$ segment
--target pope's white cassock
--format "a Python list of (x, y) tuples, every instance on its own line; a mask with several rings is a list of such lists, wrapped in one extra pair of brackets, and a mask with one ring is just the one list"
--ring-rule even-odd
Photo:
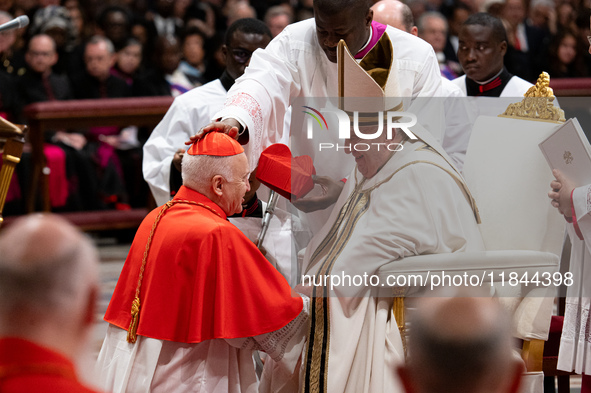
[(587, 358), (591, 355), (591, 323), (590, 316), (591, 288), (591, 184), (583, 187), (576, 188), (573, 192), (572, 199), (576, 220), (571, 224), (567, 225), (567, 230), (572, 243), (570, 266), (569, 270), (573, 275), (573, 285), (567, 288), (565, 316), (559, 351), (557, 368), (569, 372), (574, 371), (579, 374), (591, 375), (591, 359)]
[[(230, 89), (224, 109), (216, 114), (215, 118), (234, 118), (248, 128), (249, 140), (247, 153), (251, 168), (255, 168), (262, 150), (271, 144), (279, 141), (285, 114), (294, 99), (305, 97), (338, 97), (337, 64), (330, 62), (318, 43), (315, 22), (312, 18), (288, 26), (263, 50), (255, 51), (245, 72)], [(388, 26), (383, 33), (380, 29), (380, 24), (372, 21), (371, 34), (366, 47), (362, 51), (369, 50), (376, 42), (380, 33), (390, 36), (395, 64), (393, 68), (398, 71), (399, 97), (405, 97), (405, 108), (410, 108), (409, 101), (418, 97), (428, 97), (441, 96), (441, 77), (435, 54), (431, 46), (417, 37)], [(322, 174), (337, 180), (347, 176), (353, 167), (352, 162), (337, 166), (329, 155), (320, 153), (311, 145), (302, 147), (301, 152), (311, 156), (317, 169), (323, 168)], [(434, 132), (439, 134), (441, 114), (430, 116), (433, 111), (425, 110), (420, 122), (428, 127), (428, 117), (432, 120)], [(330, 209), (325, 212), (316, 212), (308, 223), (314, 233), (325, 221)], [(306, 142), (303, 130), (291, 130), (292, 145), (296, 137), (300, 146)], [(334, 132), (334, 144), (339, 142)], [(420, 107), (413, 111), (420, 115)], [(302, 108), (294, 108), (294, 114)], [(443, 135), (435, 135), (440, 141)]]
[[(412, 255), (483, 250), (483, 246), (471, 200), (457, 171), (448, 163), (449, 159), (430, 135), (423, 130), (420, 141), (407, 140), (402, 150), (395, 153), (374, 177), (365, 179), (357, 169), (353, 170), (327, 223), (308, 245), (304, 256), (303, 273), (311, 275), (344, 275), (355, 277), (370, 276), (386, 263)], [(303, 380), (310, 392), (350, 393), (402, 391), (396, 376), (396, 365), (404, 360), (401, 338), (392, 311), (393, 298), (376, 297), (376, 287), (348, 285), (333, 288), (314, 286), (310, 317), (311, 325), (307, 351), (302, 355), (305, 369)]]

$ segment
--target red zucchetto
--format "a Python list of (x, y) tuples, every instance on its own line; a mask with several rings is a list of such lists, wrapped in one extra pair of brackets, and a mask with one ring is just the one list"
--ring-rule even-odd
[(226, 134), (219, 132), (209, 132), (201, 139), (191, 145), (187, 152), (190, 155), (203, 155), (223, 157), (236, 155), (244, 152), (243, 147), (234, 139)]

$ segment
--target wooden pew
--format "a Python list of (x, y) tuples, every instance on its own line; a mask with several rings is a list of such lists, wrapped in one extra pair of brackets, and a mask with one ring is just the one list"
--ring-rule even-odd
[[(140, 126), (155, 127), (160, 121), (172, 103), (174, 97), (164, 96), (162, 97), (148, 97), (77, 100), (42, 102), (29, 105), (24, 108), (23, 114), (29, 127), (29, 140), (31, 144), (33, 166), (26, 203), (27, 213), (35, 211), (37, 198), (41, 196), (42, 210), (49, 212), (50, 208), (46, 162), (46, 158), (43, 152), (44, 136), (45, 132), (50, 130), (80, 128), (98, 126)], [(105, 212), (105, 223), (107, 227), (117, 227), (121, 225), (110, 216), (117, 212), (110, 213)], [(83, 216), (84, 212), (75, 213), (84, 222)], [(106, 227), (98, 221), (95, 226), (101, 228)], [(119, 213), (122, 219), (127, 215)]]

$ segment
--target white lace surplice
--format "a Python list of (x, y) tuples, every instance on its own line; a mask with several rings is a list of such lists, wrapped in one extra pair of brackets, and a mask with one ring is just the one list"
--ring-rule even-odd
[(293, 320), (280, 330), (254, 337), (230, 339), (214, 339), (192, 344), (160, 340), (139, 336), (135, 344), (126, 343), (127, 332), (110, 324), (97, 363), (97, 373), (100, 377), (101, 389), (115, 393), (131, 392), (170, 393), (257, 393), (259, 384), (256, 377), (252, 354), (254, 350), (264, 351), (277, 364), (285, 379), (294, 372), (303, 347), (308, 324), (309, 306), (309, 299), (303, 296), (304, 304), (302, 312)]

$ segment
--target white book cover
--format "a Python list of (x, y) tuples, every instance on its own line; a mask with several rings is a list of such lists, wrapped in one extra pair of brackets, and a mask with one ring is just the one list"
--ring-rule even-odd
[(558, 169), (578, 186), (586, 185), (591, 183), (591, 146), (577, 119), (573, 118), (567, 121), (547, 138), (539, 144), (539, 146), (547, 161), (551, 169)]

